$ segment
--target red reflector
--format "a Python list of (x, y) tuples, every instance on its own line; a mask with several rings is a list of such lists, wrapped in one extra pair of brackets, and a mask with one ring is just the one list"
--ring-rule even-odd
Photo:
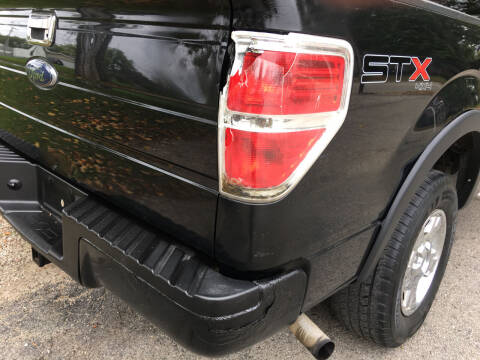
[(338, 110), (341, 102), (344, 78), (345, 60), (342, 56), (296, 53), (273, 51), (264, 51), (260, 53), (247, 52), (245, 55), (242, 70), (230, 77), (227, 104), (229, 110), (248, 113), (272, 115), (301, 114), (327, 112)]
[(274, 132), (270, 133), (260, 132), (252, 132), (234, 129), (225, 128), (225, 172), (229, 182), (240, 186), (251, 188), (270, 188), (281, 184), (290, 176), (324, 132), (325, 128), (292, 132)]

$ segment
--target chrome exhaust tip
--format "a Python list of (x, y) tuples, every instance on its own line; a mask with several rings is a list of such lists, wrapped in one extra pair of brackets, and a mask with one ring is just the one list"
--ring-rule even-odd
[(334, 353), (335, 345), (331, 340), (308, 316), (302, 313), (297, 319), (289, 328), (290, 330), (295, 336), (309, 351), (315, 358), (321, 360), (327, 359)]

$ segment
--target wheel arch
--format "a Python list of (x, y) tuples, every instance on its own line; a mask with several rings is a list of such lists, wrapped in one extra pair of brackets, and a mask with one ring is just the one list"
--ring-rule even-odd
[(467, 137), (471, 137), (472, 141), (471, 155), (464, 167), (464, 173), (470, 181), (462, 181), (457, 178), (457, 193), (459, 190), (459, 205), (464, 206), (472, 197), (474, 190), (479, 182), (480, 154), (480, 110), (469, 110), (452, 121), (441, 130), (426, 147), (414, 164), (397, 192), (374, 240), (371, 249), (364, 262), (359, 275), (359, 281), (365, 281), (374, 270), (400, 218), (406, 209), (410, 200), (432, 168), (441, 169), (441, 159), (453, 146)]
[(470, 132), (460, 138), (453, 144), (449, 148), (434, 165), (433, 169), (441, 171), (451, 176), (457, 191), (459, 209), (465, 207), (473, 197), (477, 184), (477, 178), (479, 174), (480, 166), (480, 132)]

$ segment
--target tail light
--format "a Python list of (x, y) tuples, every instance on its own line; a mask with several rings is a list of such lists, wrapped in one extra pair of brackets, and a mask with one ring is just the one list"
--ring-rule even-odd
[(219, 174), (220, 192), (225, 196), (242, 201), (259, 203), (272, 202), (283, 198), (294, 188), (327, 146), (342, 125), (347, 112), (353, 74), (353, 51), (349, 43), (343, 40), (292, 33), (285, 35), (239, 31), (232, 34), (236, 49), (233, 65), (220, 99), (219, 123)]

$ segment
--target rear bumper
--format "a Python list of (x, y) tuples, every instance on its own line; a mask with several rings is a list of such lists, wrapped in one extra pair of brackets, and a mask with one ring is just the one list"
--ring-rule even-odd
[[(219, 355), (235, 351), (255, 343), (272, 334), (284, 326), (294, 321), (301, 311), (307, 282), (306, 274), (301, 270), (293, 270), (272, 278), (255, 281), (240, 280), (224, 276), (198, 254), (179, 244), (172, 238), (129, 217), (93, 198), (37, 165), (31, 163), (0, 145), (0, 209), (6, 218), (31, 244), (35, 251), (60, 267), (72, 277), (84, 285), (91, 287), (104, 286), (112, 291), (190, 350), (207, 355)], [(18, 179), (16, 190), (6, 185), (11, 179)]]

